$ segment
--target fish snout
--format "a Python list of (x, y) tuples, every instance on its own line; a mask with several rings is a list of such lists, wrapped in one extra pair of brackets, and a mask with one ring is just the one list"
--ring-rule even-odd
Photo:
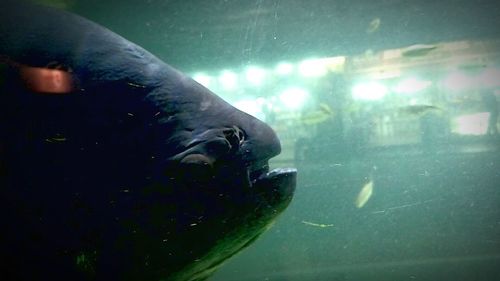
[(248, 125), (241, 128), (245, 133), (245, 139), (240, 148), (240, 152), (242, 156), (242, 160), (247, 163), (264, 162), (281, 153), (281, 145), (277, 135), (273, 129), (270, 126), (256, 118), (252, 117), (252, 121)]

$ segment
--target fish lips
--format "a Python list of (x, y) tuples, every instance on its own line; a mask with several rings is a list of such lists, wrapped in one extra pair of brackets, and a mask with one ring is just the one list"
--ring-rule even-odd
[(255, 192), (264, 196), (267, 200), (269, 205), (284, 204), (288, 205), (292, 198), (296, 187), (297, 170), (293, 168), (276, 168), (271, 171), (262, 173), (259, 176), (252, 180), (252, 188)]

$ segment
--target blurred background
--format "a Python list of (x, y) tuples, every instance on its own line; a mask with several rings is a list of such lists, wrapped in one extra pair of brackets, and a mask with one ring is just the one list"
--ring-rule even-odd
[(226, 263), (212, 280), (500, 280), (500, 127), (498, 117), (500, 97), (500, 7), (495, 0), (444, 0), (440, 1), (382, 0), (267, 0), (183, 0), (115, 1), (37, 0), (43, 3), (75, 12), (103, 25), (138, 44), (187, 74), (237, 107), (269, 123), (282, 139), (283, 153), (272, 161), (274, 166), (296, 166), (299, 171), (299, 182), (294, 200), (289, 208), (260, 240)]

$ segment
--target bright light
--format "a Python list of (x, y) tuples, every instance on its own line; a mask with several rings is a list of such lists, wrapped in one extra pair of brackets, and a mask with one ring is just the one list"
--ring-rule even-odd
[(281, 101), (287, 108), (292, 109), (298, 109), (303, 105), (307, 98), (308, 98), (309, 94), (306, 90), (299, 88), (289, 88), (281, 93), (279, 97)]
[(299, 67), (299, 71), (303, 76), (308, 77), (315, 77), (324, 76), (328, 71), (327, 66), (323, 60), (319, 59), (309, 59), (311, 60), (306, 60), (300, 63)]
[(267, 102), (265, 98), (261, 97), (258, 97), (256, 101), (259, 106), (262, 106), (267, 104)]
[(484, 70), (480, 75), (470, 76), (460, 71), (453, 72), (443, 81), (444, 85), (453, 90), (457, 91), (468, 90), (478, 88), (491, 88), (500, 87), (500, 70), (496, 68), (489, 67)]
[(423, 90), (430, 86), (433, 82), (426, 80), (422, 80), (414, 78), (409, 78), (402, 81), (396, 86), (394, 90), (398, 93), (410, 94), (418, 92)]
[(299, 64), (299, 71), (303, 76), (308, 77), (317, 77), (326, 75), (329, 71), (334, 72), (339, 72), (343, 71), (346, 59), (344, 56), (339, 56), (337, 57), (330, 57), (318, 59), (313, 59), (305, 60)]
[(263, 80), (264, 80), (266, 74), (264, 69), (256, 67), (249, 67), (246, 71), (246, 78), (252, 85), (257, 86), (261, 85)]
[(476, 80), (477, 84), (482, 86), (485, 87), (492, 87), (490, 88), (500, 87), (500, 70), (492, 67), (486, 69), (478, 76)]
[(279, 75), (287, 75), (293, 72), (294, 68), (293, 64), (284, 62), (278, 64), (275, 70)]
[(345, 63), (346, 61), (346, 57), (342, 56), (338, 56), (336, 57), (331, 57), (322, 59), (323, 62), (326, 66), (329, 71), (336, 72), (340, 72), (344, 70)]
[(232, 90), (236, 88), (237, 84), (237, 76), (234, 72), (226, 70), (225, 72), (224, 70), (219, 78), (219, 82), (223, 85), (221, 86), (226, 90)]
[(455, 72), (450, 73), (450, 75), (443, 81), (444, 85), (452, 90), (456, 91), (460, 91), (472, 88), (474, 84), (474, 79), (470, 77), (464, 73), (459, 71), (455, 71)]
[(262, 113), (261, 105), (258, 100), (241, 100), (234, 103), (233, 106), (239, 109), (240, 110), (245, 112), (259, 119), (264, 121), (265, 116), (263, 112)]
[(202, 85), (208, 88), (210, 86), (212, 79), (213, 78), (205, 74), (201, 73), (196, 73), (195, 75), (194, 73), (193, 79)]
[(490, 112), (481, 112), (479, 113), (464, 115), (460, 116), (454, 119), (454, 124), (452, 132), (463, 135), (482, 135), (486, 134), (488, 127), (488, 123), (490, 116)]
[(352, 90), (352, 95), (353, 99), (362, 100), (378, 100), (383, 98), (387, 93), (388, 92), (387, 87), (380, 83), (376, 82), (367, 82), (369, 83), (365, 83), (359, 84), (354, 86)]

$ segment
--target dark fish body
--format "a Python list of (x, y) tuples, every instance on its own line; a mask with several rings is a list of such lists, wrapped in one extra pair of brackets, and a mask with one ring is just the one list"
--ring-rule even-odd
[(205, 280), (225, 260), (252, 243), (290, 202), (295, 185), (296, 170), (292, 169), (268, 170), (268, 160), (280, 152), (279, 141), (271, 128), (255, 118), (236, 109), (211, 92), (143, 49), (108, 30), (81, 17), (54, 9), (3, 0), (0, 6), (0, 180), (0, 217), (4, 226), (0, 238), (0, 260), (3, 280)]

